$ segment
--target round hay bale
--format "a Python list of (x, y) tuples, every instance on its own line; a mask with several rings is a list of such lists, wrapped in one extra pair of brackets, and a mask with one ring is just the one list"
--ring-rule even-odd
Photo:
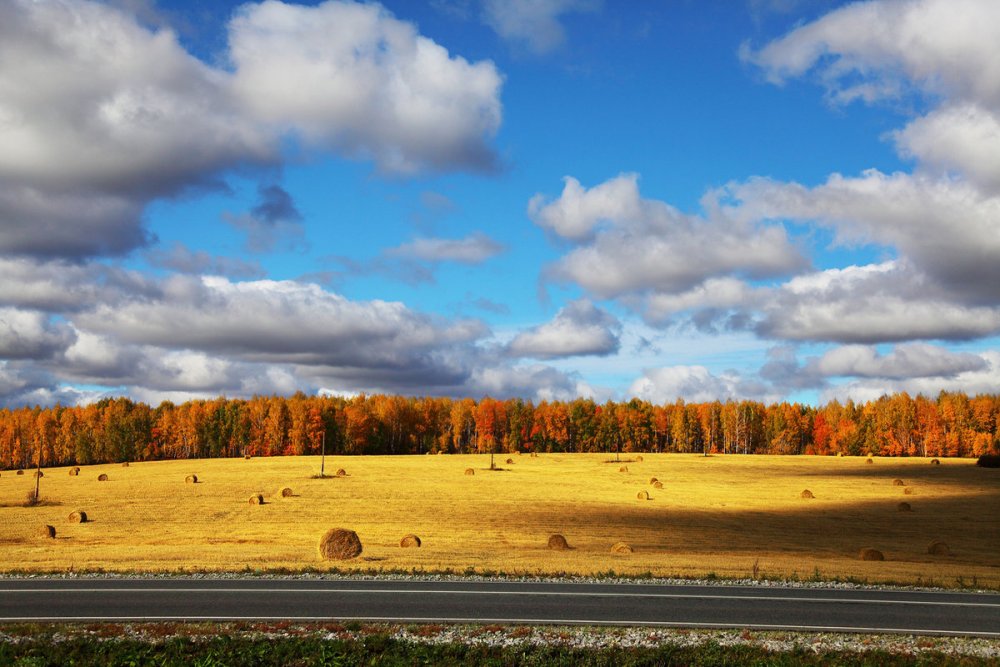
[(930, 461), (931, 466), (932, 465), (940, 465), (940, 463), (939, 459), (935, 458)]
[(897, 506), (897, 510), (900, 512), (911, 512), (913, 507), (907, 502), (900, 502)]
[(35, 477), (38, 478), (44, 477), (44, 475), (43, 471), (39, 470), (36, 470), (34, 474)]
[(650, 498), (649, 492), (644, 490), (637, 493), (637, 499), (642, 500), (649, 500)]
[(627, 466), (622, 466), (619, 468), (619, 472), (623, 473), (627, 473), (628, 471), (628, 470)]
[(866, 460), (866, 464), (873, 464), (874, 462), (872, 458), (867, 458)]
[(262, 494), (253, 494), (249, 497), (248, 501), (250, 505), (260, 505), (264, 504), (264, 498)]
[(907, 495), (912, 495), (913, 491), (912, 487), (905, 487), (904, 490), (904, 494)]
[(55, 538), (56, 534), (56, 530), (54, 526), (50, 525), (44, 525), (40, 527), (40, 528), (38, 533), (40, 537), (50, 539)]
[(198, 479), (197, 475), (193, 474), (192, 474), (185, 477), (185, 483), (189, 483), (194, 484), (198, 483)]
[(24, 475), (25, 473), (26, 472), (22, 469), (18, 469), (16, 472), (16, 475)]
[(335, 472), (335, 476), (338, 477), (342, 477), (347, 476), (347, 473), (345, 469), (341, 468)]
[(620, 541), (614, 544), (611, 548), (611, 552), (615, 554), (630, 554), (634, 551), (632, 547), (628, 544)]
[(884, 561), (885, 559), (883, 553), (876, 549), (872, 548), (862, 548), (859, 553), (859, 559), (865, 561)]
[(281, 497), (290, 497), (294, 494), (290, 487), (284, 487), (280, 489), (278, 495)]
[(566, 550), (570, 548), (564, 536), (560, 534), (552, 534), (548, 539), (547, 545), (549, 550), (555, 550), (559, 551)]
[(102, 473), (98, 476), (97, 480), (100, 481), (109, 481), (109, 477), (106, 473)]
[(814, 499), (815, 497), (813, 493), (808, 489), (806, 489), (801, 492), (800, 497), (804, 499)]
[(535, 452), (531, 452), (530, 457), (531, 458), (537, 458), (538, 456), (539, 455)]
[(130, 467), (130, 463), (126, 461), (122, 463), (122, 467)]
[(655, 484), (659, 481), (658, 478), (654, 477), (651, 477), (649, 483), (650, 485), (654, 485)]
[(328, 560), (345, 560), (354, 558), (362, 554), (362, 544), (356, 532), (345, 528), (334, 528), (325, 533), (318, 544), (321, 557)]
[(421, 547), (422, 543), (421, 539), (417, 536), (413, 534), (406, 534), (400, 541), (400, 548), (417, 548)]
[(85, 523), (88, 521), (88, 517), (85, 511), (81, 510), (77, 510), (69, 514), (68, 521), (72, 523)]
[(446, 453), (442, 450), (437, 452), (437, 455), (443, 455)]
[(935, 540), (930, 543), (927, 548), (927, 553), (933, 555), (941, 555), (945, 556), (950, 555), (950, 550), (947, 544), (943, 542)]
[(643, 462), (643, 460), (644, 460), (642, 455), (640, 455), (636, 457), (636, 461), (639, 462)]
[(251, 460), (253, 455), (247, 454), (243, 456), (245, 460)]
[(652, 484), (653, 488), (660, 489), (664, 487), (663, 483), (659, 481), (657, 481)]
[(514, 463), (514, 460), (511, 458), (507, 458), (505, 463), (509, 465)]
[(894, 479), (892, 483), (893, 486), (905, 486), (905, 484), (903, 480), (899, 479)]
[(467, 476), (471, 476), (475, 475), (475, 470), (472, 468), (469, 468), (465, 469), (464, 474)]
[(69, 469), (69, 476), (78, 476), (80, 472), (80, 468), (78, 467), (74, 467)]

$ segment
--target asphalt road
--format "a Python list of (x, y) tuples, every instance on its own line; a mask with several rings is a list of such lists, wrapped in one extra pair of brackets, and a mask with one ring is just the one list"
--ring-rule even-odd
[(680, 585), (620, 584), (317, 580), (289, 579), (38, 579), (0, 579), (0, 622), (45, 621), (93, 622), (108, 621), (212, 620), (294, 620), (303, 621), (356, 620), (395, 622), (460, 622), (710, 627), (790, 630), (965, 635), (1000, 638), (1000, 595), (952, 592), (892, 591)]

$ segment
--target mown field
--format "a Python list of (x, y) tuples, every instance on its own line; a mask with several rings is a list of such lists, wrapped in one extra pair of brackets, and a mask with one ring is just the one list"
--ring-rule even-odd
[[(68, 468), (43, 469), (40, 506), (23, 506), (35, 483), (33, 472), (0, 471), (0, 572), (314, 570), (500, 572), (511, 574), (614, 573), (627, 575), (849, 579), (883, 582), (1000, 587), (1000, 471), (975, 467), (973, 460), (875, 459), (871, 465), (862, 458), (645, 454), (640, 462), (624, 454), (619, 464), (602, 454), (527, 454), (496, 458), (502, 470), (490, 471), (488, 455), (463, 455), (326, 458), (327, 475), (343, 467), (348, 476), (317, 479), (319, 457), (189, 460), (88, 466), (72, 477)], [(324, 562), (317, 551), (319, 538), (332, 527), (347, 527), (358, 532), (365, 548), (360, 559)], [(564, 534), (572, 550), (550, 551), (546, 541), (551, 533)], [(857, 552), (866, 546), (883, 551), (885, 562), (859, 561)], [(404, 549), (398, 543), (408, 532), (420, 536), (423, 547)], [(948, 544), (949, 555), (929, 555), (927, 545), (936, 540)], [(632, 555), (611, 554), (611, 546), (621, 540), (634, 547)], [(84, 509), (90, 521), (71, 524), (68, 514)], [(38, 535), (45, 523), (57, 528), (55, 540)], [(250, 495), (263, 494), (265, 505), (249, 505)], [(279, 489), (288, 486), (294, 495), (281, 498)], [(664, 484), (659, 490), (648, 483), (654, 476)], [(913, 511), (898, 511), (900, 502), (909, 503)], [(184, 482), (191, 473), (198, 476), (197, 484)], [(816, 498), (800, 497), (807, 488)]]

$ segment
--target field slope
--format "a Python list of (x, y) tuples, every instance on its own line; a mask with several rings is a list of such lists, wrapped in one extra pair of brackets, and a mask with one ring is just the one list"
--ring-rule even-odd
[[(348, 475), (318, 480), (319, 457), (189, 460), (84, 467), (76, 477), (66, 468), (46, 469), (41, 482), (42, 505), (22, 506), (35, 477), (0, 470), (0, 572), (91, 570), (126, 571), (363, 570), (596, 574), (745, 577), (816, 578), (1000, 588), (1000, 475), (966, 460), (886, 459), (816, 457), (659, 455), (623, 456), (623, 462), (609, 462), (607, 455), (541, 454), (497, 457), (501, 471), (488, 471), (489, 456), (466, 455), (326, 458), (327, 475), (343, 467)], [(323, 532), (338, 525), (356, 530), (365, 548), (360, 558), (349, 561), (321, 561), (316, 547)], [(551, 552), (546, 543), (552, 532), (564, 535), (572, 549)], [(882, 551), (885, 562), (860, 561), (857, 553), (866, 546)], [(400, 549), (399, 540), (410, 532), (422, 538), (421, 548)], [(630, 555), (611, 554), (611, 546), (621, 540), (634, 547)], [(70, 523), (67, 516), (78, 508), (88, 513), (88, 523)], [(931, 541), (946, 542), (949, 554), (928, 554)], [(44, 523), (56, 527), (55, 540), (38, 535)], [(263, 506), (248, 503), (256, 493), (265, 497)], [(663, 489), (650, 485), (652, 476), (663, 482)], [(900, 502), (910, 503), (911, 511), (899, 511)], [(280, 496), (283, 486), (292, 489), (292, 496)], [(184, 482), (193, 473), (199, 483)], [(815, 498), (801, 498), (807, 488)]]

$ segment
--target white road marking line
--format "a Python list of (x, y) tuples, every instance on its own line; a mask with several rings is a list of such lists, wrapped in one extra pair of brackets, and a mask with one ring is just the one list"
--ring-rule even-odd
[(304, 622), (361, 621), (395, 623), (442, 623), (485, 624), (493, 623), (547, 625), (585, 625), (692, 628), (730, 628), (734, 627), (761, 630), (786, 630), (853, 633), (881, 633), (927, 635), (961, 635), (1000, 638), (1000, 632), (972, 632), (959, 630), (894, 628), (851, 626), (821, 626), (778, 624), (737, 624), (659, 621), (603, 621), (572, 619), (469, 618), (416, 617), (326, 616), (297, 616), (144, 616), (138, 617), (81, 616), (76, 617), (0, 617), (0, 622), (103, 622), (196, 621), (295, 621)]
[(0, 589), (0, 593), (36, 594), (41, 593), (231, 593), (282, 594), (306, 593), (313, 594), (333, 593), (338, 594), (374, 594), (467, 595), (550, 597), (601, 597), (605, 598), (735, 600), (791, 602), (861, 604), (875, 604), (905, 606), (934, 606), (988, 608), (1000, 608), (1000, 603), (956, 602), (913, 600), (884, 600), (869, 598), (838, 598), (779, 596), (673, 594), (665, 593), (566, 592), (550, 591), (445, 590), (325, 588), (291, 588), (285, 589), (263, 588), (41, 588), (37, 589)]

